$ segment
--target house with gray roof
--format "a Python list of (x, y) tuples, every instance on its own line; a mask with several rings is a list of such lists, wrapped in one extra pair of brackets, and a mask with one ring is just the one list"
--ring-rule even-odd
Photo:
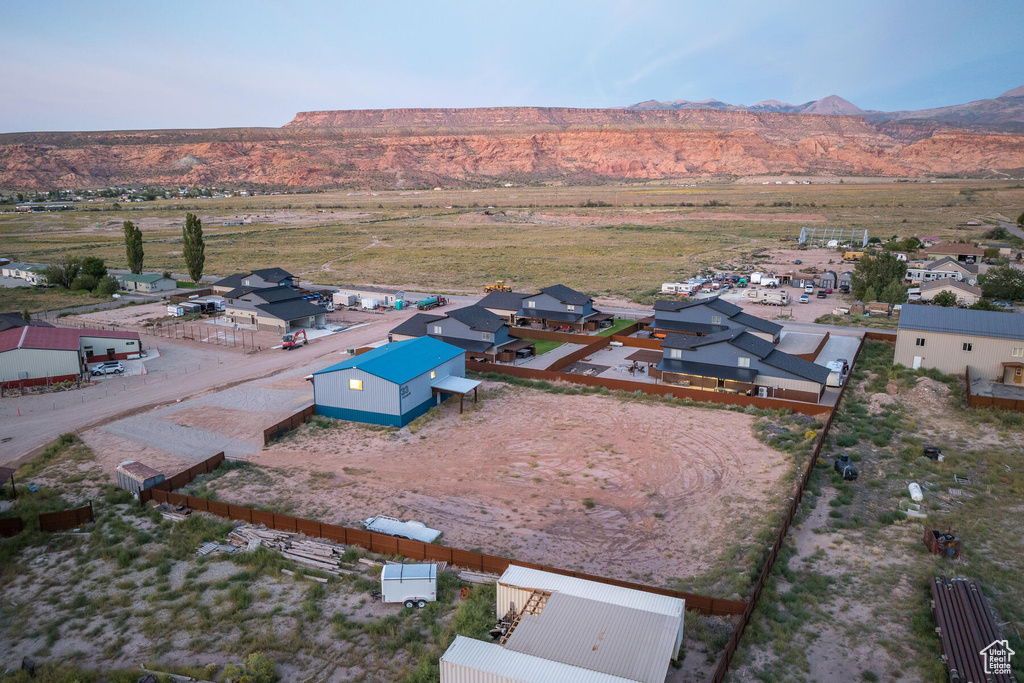
[(698, 335), (708, 335), (732, 329), (747, 330), (771, 343), (778, 343), (782, 329), (781, 325), (757, 317), (744, 312), (742, 308), (718, 297), (703, 299), (658, 300), (654, 306), (654, 318), (648, 327), (655, 336), (662, 337), (669, 334)]
[(592, 297), (560, 284), (543, 288), (539, 293), (524, 297), (519, 310), (515, 314), (518, 319), (530, 323), (539, 323), (543, 326), (561, 327), (576, 331), (580, 331), (597, 329), (599, 320), (612, 319), (611, 315), (602, 313), (594, 309)]
[(912, 368), (933, 368), (947, 374), (962, 375), (969, 367), (971, 377), (982, 377), (990, 380), (1019, 385), (1024, 384), (1024, 314), (907, 304), (900, 313), (894, 363)]
[(276, 286), (294, 286), (296, 282), (296, 277), (281, 268), (273, 267), (240, 273), (236, 273), (215, 282), (211, 285), (215, 292), (223, 294), (240, 287), (250, 287), (254, 289)]
[(295, 328), (314, 328), (326, 325), (326, 313), (325, 309), (304, 299), (301, 293), (289, 286), (275, 286), (253, 289), (243, 286), (232, 290), (225, 294), (225, 316), (237, 323), (254, 325), (260, 330), (279, 332), (283, 334), (291, 331)]
[(429, 336), (466, 351), (470, 357), (507, 362), (515, 361), (516, 351), (532, 348), (535, 343), (512, 338), (504, 318), (478, 305), (473, 305), (450, 311), (445, 315), (437, 315), (418, 313), (389, 332), (389, 339), (396, 341), (417, 337)]
[(118, 282), (122, 290), (149, 293), (173, 290), (177, 288), (177, 283), (174, 279), (165, 277), (158, 273), (148, 273), (137, 274), (129, 273), (118, 278)]
[(686, 386), (703, 390), (818, 403), (824, 392), (829, 373), (827, 368), (778, 350), (775, 343), (755, 334), (756, 331), (736, 326), (704, 335), (668, 334), (662, 344), (663, 356), (655, 370), (663, 383)]
[(511, 324), (515, 325), (515, 315), (522, 307), (522, 302), (529, 294), (516, 292), (498, 291), (492, 291), (477, 303), (477, 305), (505, 318)]

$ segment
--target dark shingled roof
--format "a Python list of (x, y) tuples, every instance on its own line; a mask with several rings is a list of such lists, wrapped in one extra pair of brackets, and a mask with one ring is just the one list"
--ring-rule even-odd
[(655, 311), (666, 311), (673, 312), (694, 306), (704, 304), (709, 300), (705, 299), (678, 299), (664, 300), (655, 301), (654, 308)]
[(709, 364), (683, 360), (669, 359), (664, 359), (655, 367), (664, 372), (686, 374), (752, 383), (756, 377), (757, 373), (756, 369), (730, 366)]
[(540, 289), (542, 292), (549, 295), (566, 304), (583, 305), (591, 301), (591, 297), (563, 285), (559, 284)]
[(536, 319), (551, 320), (565, 322), (579, 322), (582, 318), (582, 313), (578, 313), (562, 311), (547, 311), (539, 309), (529, 308), (520, 310), (515, 314), (520, 317)]
[(787, 372), (820, 384), (825, 384), (830, 372), (827, 368), (786, 353), (774, 349), (768, 356), (762, 359), (763, 363)]
[(456, 347), (471, 352), (484, 352), (494, 344), (479, 340), (474, 340), (450, 336), (434, 335), (428, 335), (435, 339), (439, 340)]
[(256, 288), (247, 286), (238, 286), (222, 295), (226, 298), (229, 299), (239, 298), (256, 290)]
[(723, 300), (718, 297), (715, 297), (707, 301), (707, 307), (713, 310), (723, 313), (731, 318), (742, 312), (742, 308), (736, 305)]
[(939, 270), (946, 270), (942, 267), (950, 265), (954, 265), (972, 274), (977, 274), (979, 271), (978, 265), (973, 264), (962, 263), (951, 257), (947, 256), (933, 262), (926, 264), (925, 268), (930, 271)]
[(224, 287), (231, 287), (236, 288), (241, 286), (243, 278), (245, 278), (249, 273), (235, 273), (213, 283), (213, 286)]
[(762, 359), (771, 354), (775, 349), (773, 344), (761, 338), (744, 331), (744, 332), (731, 341), (732, 345), (744, 351)]
[(677, 334), (668, 334), (666, 338), (662, 343), (662, 348), (674, 348), (687, 350), (731, 340), (742, 334), (744, 334), (742, 330), (734, 329), (728, 329), (723, 331), (717, 332), (703, 336), (685, 335)]
[(41, 320), (33, 320), (30, 322), (26, 322), (22, 314), (16, 312), (4, 313), (0, 314), (0, 332), (17, 327), (33, 326), (34, 327), (53, 327), (53, 325)]
[(252, 274), (257, 276), (268, 282), (278, 283), (284, 280), (295, 277), (293, 275), (282, 269), (277, 267), (261, 269), (251, 271)]
[(774, 335), (778, 335), (783, 329), (781, 325), (765, 320), (744, 312), (741, 312), (731, 316), (731, 319), (739, 323), (757, 330)]
[(723, 325), (703, 323), (654, 319), (648, 327), (656, 331), (675, 332), (679, 332), (705, 335), (723, 331), (729, 328)]
[(436, 315), (425, 313), (417, 313), (390, 331), (391, 334), (395, 334), (414, 337), (421, 337), (426, 335), (426, 326), (432, 322), (444, 319), (444, 315)]
[(493, 313), (478, 305), (474, 305), (446, 312), (447, 316), (465, 324), (474, 330), (485, 332), (495, 332), (505, 325), (504, 318)]
[(897, 330), (915, 330), (974, 336), (989, 337), (1024, 341), (1024, 315), (1012, 313), (918, 305), (903, 305)]
[(303, 295), (293, 288), (288, 286), (275, 286), (251, 290), (250, 293), (262, 299), (268, 303), (277, 303), (290, 300), (303, 298)]
[(517, 292), (492, 291), (477, 303), (478, 306), (486, 308), (492, 308), (501, 310), (516, 311), (522, 307), (522, 300), (531, 295)]
[(324, 308), (301, 299), (292, 300), (277, 303), (259, 304), (254, 307), (268, 315), (286, 321), (290, 321), (302, 317), (312, 316), (326, 313)]

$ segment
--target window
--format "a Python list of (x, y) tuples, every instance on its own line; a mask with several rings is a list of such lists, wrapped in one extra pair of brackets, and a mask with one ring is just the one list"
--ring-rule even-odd
[(962, 350), (967, 352), (972, 351), (973, 347), (973, 344), (968, 342), (964, 342), (962, 345)]
[(442, 326), (440, 325), (435, 325), (433, 326), (432, 327), (432, 333), (438, 335), (442, 334)]
[(1020, 357), (1024, 356), (1024, 347), (1013, 347), (1011, 353), (1011, 357)]
[(433, 369), (430, 373), (430, 379), (435, 379), (436, 377), (436, 371), (433, 371)]
[(719, 315), (713, 315), (712, 314), (711, 319), (712, 324), (721, 324), (723, 318)]
[(358, 379), (349, 379), (349, 386), (350, 390), (354, 390), (363, 391), (363, 385), (362, 380)]
[(536, 308), (536, 302), (531, 300), (526, 302), (526, 307), (529, 308)]
[(925, 338), (916, 338), (915, 345), (919, 347), (924, 347), (925, 345)]
[(750, 367), (750, 357), (738, 357), (738, 366), (748, 368)]
[(567, 305), (565, 309), (569, 312), (574, 312), (575, 310), (575, 305)]
[(493, 333), (487, 332), (481, 332), (481, 339), (482, 341), (486, 341), (488, 342), (493, 341)]
[(682, 355), (682, 349), (670, 349), (669, 357), (675, 359), (681, 359)]

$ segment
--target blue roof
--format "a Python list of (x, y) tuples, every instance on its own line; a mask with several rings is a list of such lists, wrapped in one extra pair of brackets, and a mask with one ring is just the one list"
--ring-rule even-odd
[(389, 343), (314, 373), (315, 375), (355, 368), (398, 384), (402, 384), (437, 367), (450, 360), (464, 354), (463, 350), (430, 337), (418, 338)]

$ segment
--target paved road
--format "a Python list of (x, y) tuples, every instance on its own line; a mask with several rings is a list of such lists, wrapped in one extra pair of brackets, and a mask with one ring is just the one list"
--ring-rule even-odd
[(300, 371), (307, 373), (345, 359), (344, 349), (362, 346), (386, 338), (387, 331), (413, 314), (409, 312), (391, 312), (376, 322), (315, 341), (295, 352), (269, 350), (247, 355), (238, 350), (191, 342), (174, 341), (142, 335), (143, 345), (159, 345), (160, 357), (146, 363), (149, 375), (105, 379), (92, 386), (72, 391), (0, 399), (0, 465), (18, 460), (44, 446), (62, 433), (95, 427), (158, 407), (232, 387), (247, 381)]

